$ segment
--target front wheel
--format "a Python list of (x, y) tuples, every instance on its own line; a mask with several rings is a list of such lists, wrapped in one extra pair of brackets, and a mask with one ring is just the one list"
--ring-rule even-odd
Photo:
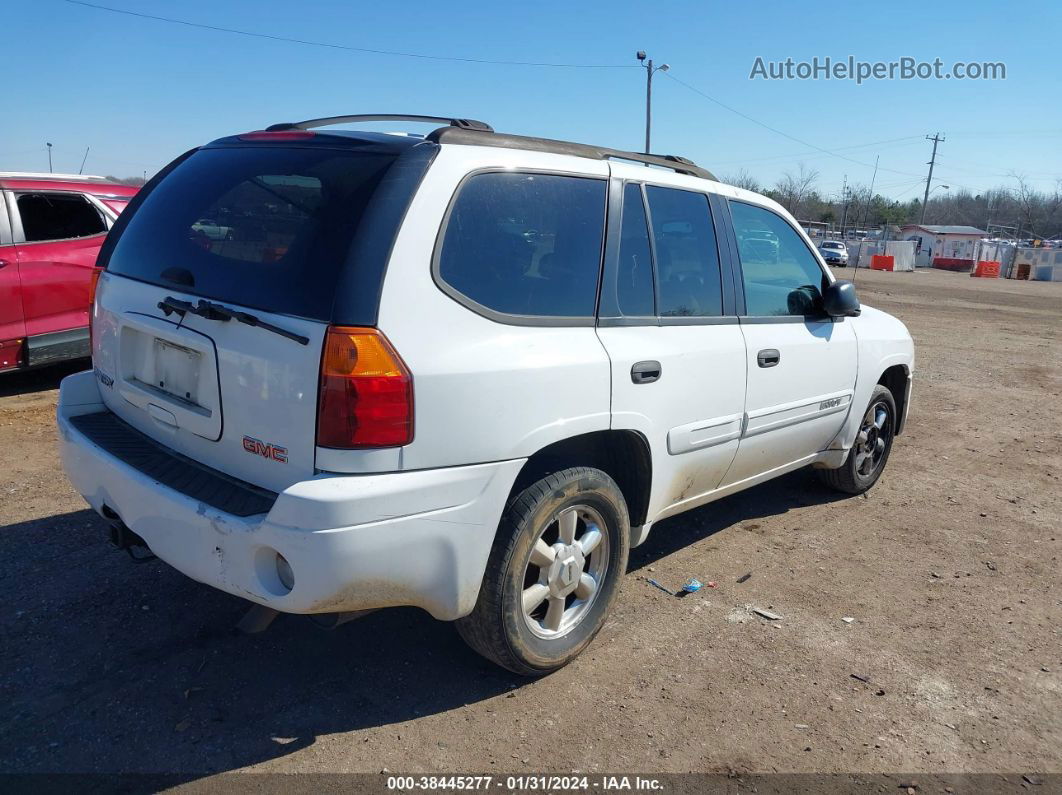
[(840, 491), (851, 494), (860, 494), (870, 489), (877, 481), (884, 469), (891, 451), (896, 425), (896, 406), (892, 393), (885, 387), (879, 384), (875, 388), (860, 425), (856, 440), (844, 464), (839, 469), (821, 469), (815, 470), (820, 479), (826, 484)]
[(527, 676), (540, 676), (568, 664), (592, 641), (607, 617), (626, 567), (629, 550), (629, 521), (625, 499), (615, 482), (605, 472), (590, 468), (571, 468), (550, 475), (531, 485), (511, 499), (502, 518), (475, 608), (472, 613), (456, 622), (459, 634), (477, 652), (508, 670)]

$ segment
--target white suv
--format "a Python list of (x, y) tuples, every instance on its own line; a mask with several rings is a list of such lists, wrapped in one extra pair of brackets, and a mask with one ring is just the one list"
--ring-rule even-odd
[[(65, 469), (74, 486), (111, 524), (119, 546), (141, 545), (188, 576), (272, 610), (344, 618), (369, 609), (412, 604), (456, 625), (473, 648), (510, 670), (536, 676), (565, 665), (592, 640), (613, 604), (631, 547), (643, 543), (655, 522), (809, 464), (819, 468), (826, 483), (852, 494), (867, 490), (881, 474), (909, 406), (913, 347), (905, 326), (887, 314), (859, 306), (851, 283), (836, 281), (791, 216), (768, 198), (725, 185), (687, 160), (495, 133), (479, 121), (358, 115), (316, 120), (221, 139), (181, 156), (140, 191), (105, 242), (92, 315), (93, 370), (63, 380), (58, 413)], [(334, 124), (384, 119), (449, 122), (425, 137), (320, 130)]]

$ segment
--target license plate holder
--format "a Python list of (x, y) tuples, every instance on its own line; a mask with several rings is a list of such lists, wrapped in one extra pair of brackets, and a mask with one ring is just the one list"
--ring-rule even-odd
[(155, 374), (155, 382), (152, 386), (181, 401), (199, 406), (199, 380), (202, 356), (200, 352), (157, 337), (154, 342)]

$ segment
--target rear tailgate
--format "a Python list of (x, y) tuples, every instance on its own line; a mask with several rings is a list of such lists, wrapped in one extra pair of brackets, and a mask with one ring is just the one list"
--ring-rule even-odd
[(307, 345), (234, 321), (212, 321), (190, 314), (165, 316), (156, 305), (166, 297), (196, 302), (198, 297), (105, 273), (99, 282), (93, 330), (95, 367), (106, 406), (129, 424), (181, 454), (242, 480), (276, 492), (313, 475), (320, 352), (326, 324), (251, 310), (259, 318), (309, 338)]
[(358, 222), (378, 182), (396, 157), (392, 154), (304, 146), (250, 145), (205, 147), (183, 160), (122, 217), (100, 260), (107, 268), (98, 285), (93, 320), (93, 361), (107, 406), (130, 425), (189, 458), (254, 485), (278, 492), (313, 475), (321, 353), (337, 288)]

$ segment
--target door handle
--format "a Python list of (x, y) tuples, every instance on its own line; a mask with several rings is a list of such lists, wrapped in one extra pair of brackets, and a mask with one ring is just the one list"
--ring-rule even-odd
[(660, 362), (651, 360), (636, 362), (631, 369), (631, 379), (634, 384), (643, 384), (655, 382), (661, 377), (662, 369)]
[(8, 260), (4, 259), (0, 259), (0, 269), (7, 267), (10, 263)]
[(757, 363), (759, 367), (764, 368), (774, 367), (780, 363), (780, 352), (776, 349), (763, 349), (757, 355)]

